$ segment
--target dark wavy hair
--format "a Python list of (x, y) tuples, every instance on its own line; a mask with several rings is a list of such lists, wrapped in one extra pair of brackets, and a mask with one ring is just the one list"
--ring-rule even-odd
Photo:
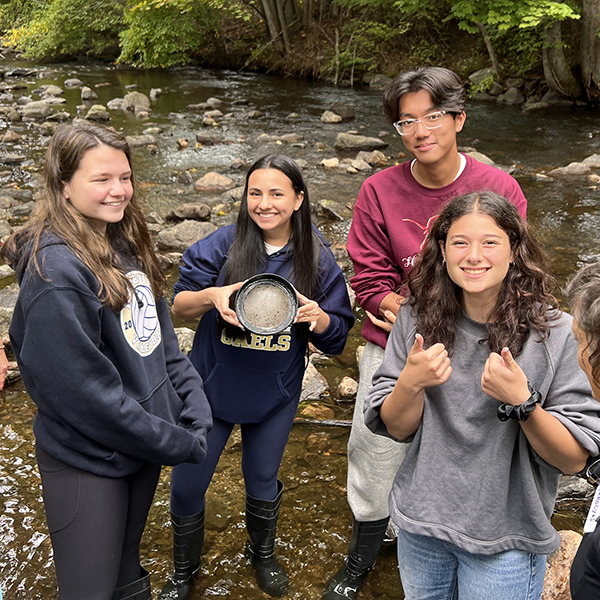
[[(98, 296), (104, 305), (118, 311), (126, 304), (132, 287), (122, 268), (120, 256), (125, 254), (136, 260), (149, 277), (154, 295), (158, 298), (164, 293), (165, 279), (154, 251), (143, 212), (136, 197), (130, 148), (126, 140), (113, 130), (99, 124), (83, 121), (76, 124), (62, 125), (56, 129), (46, 153), (44, 176), (45, 183), (44, 192), (36, 207), (29, 224), (10, 238), (2, 248), (2, 256), (7, 263), (16, 267), (24, 253), (31, 252), (31, 259), (40, 276), (44, 277), (42, 266), (37, 258), (42, 235), (47, 232), (56, 234), (69, 246), (74, 253), (95, 275), (99, 284)], [(64, 195), (64, 185), (73, 178), (86, 152), (103, 145), (124, 152), (132, 172), (131, 179), (134, 192), (121, 221), (107, 224), (106, 235), (98, 231), (89, 219), (80, 213)]]
[(399, 102), (404, 95), (425, 90), (430, 94), (434, 105), (438, 110), (445, 110), (455, 116), (463, 112), (467, 98), (465, 88), (460, 78), (453, 72), (445, 68), (428, 66), (430, 67), (422, 67), (399, 74), (385, 87), (383, 94), (383, 105), (384, 113), (390, 124), (399, 120)]
[(597, 384), (600, 385), (600, 261), (583, 267), (578, 271), (568, 283), (564, 293), (576, 324), (586, 336), (588, 357), (592, 370), (592, 374)]
[(445, 244), (448, 232), (453, 223), (463, 216), (476, 213), (490, 216), (508, 236), (513, 256), (513, 260), (500, 289), (490, 320), (486, 325), (488, 337), (480, 343), (487, 343), (491, 351), (500, 352), (502, 348), (509, 347), (514, 356), (519, 355), (532, 330), (539, 334), (539, 341), (546, 339), (550, 333), (551, 323), (558, 315), (558, 302), (552, 293), (555, 283), (554, 278), (549, 275), (549, 258), (534, 237), (528, 225), (515, 208), (507, 199), (493, 192), (478, 192), (457, 197), (445, 206), (436, 220), (417, 259), (408, 281), (410, 293), (409, 302), (418, 312), (417, 331), (421, 333), (428, 344), (443, 342), (450, 355), (454, 349), (455, 335), (454, 324), (462, 314), (462, 289), (454, 283), (448, 274), (443, 258), (440, 242)]
[(289, 178), (295, 193), (299, 194), (303, 192), (304, 198), (300, 208), (292, 213), (290, 246), (293, 250), (293, 268), (287, 276), (299, 292), (312, 299), (318, 293), (319, 267), (319, 260), (322, 243), (314, 231), (312, 225), (310, 210), (309, 193), (300, 168), (295, 161), (284, 155), (267, 155), (256, 161), (249, 170), (247, 175), (237, 223), (237, 228), (226, 265), (225, 285), (242, 281), (260, 272), (266, 265), (268, 260), (261, 229), (250, 217), (248, 209), (248, 182), (252, 173), (260, 169), (277, 169)]

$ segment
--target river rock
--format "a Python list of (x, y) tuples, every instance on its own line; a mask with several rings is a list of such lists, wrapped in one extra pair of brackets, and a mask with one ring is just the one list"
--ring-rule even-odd
[(214, 119), (221, 117), (223, 117), (223, 113), (218, 109), (213, 109), (215, 110), (211, 110), (204, 113), (204, 117), (208, 117)]
[(152, 88), (150, 91), (149, 95), (151, 102), (156, 102), (157, 98), (162, 95), (163, 95), (163, 91), (162, 88)]
[(21, 140), (22, 136), (13, 130), (8, 130), (4, 135), (2, 138), (2, 142), (6, 143), (17, 142)]
[(540, 102), (536, 102), (528, 103), (524, 104), (522, 108), (522, 112), (526, 114), (550, 108), (550, 104), (544, 102), (538, 101)]
[(301, 395), (300, 396), (300, 402), (307, 401), (317, 400), (328, 391), (329, 387), (326, 379), (316, 368), (313, 364), (309, 362), (303, 378)]
[(495, 165), (494, 161), (486, 155), (482, 153), (475, 150), (466, 150), (465, 148), (464, 154), (473, 158), (479, 162), (489, 165)]
[(334, 418), (335, 414), (334, 410), (330, 407), (324, 406), (315, 402), (315, 403), (305, 406), (300, 410), (300, 415), (309, 418), (319, 420), (330, 420)]
[(66, 80), (63, 83), (66, 88), (79, 88), (83, 87), (83, 83), (80, 79), (76, 78), (70, 78)]
[(559, 533), (561, 540), (559, 549), (548, 557), (543, 592), (541, 596), (541, 600), (571, 600), (571, 596), (569, 588), (570, 574), (571, 565), (581, 541), (582, 537), (579, 533), (569, 530), (561, 530)]
[(54, 113), (47, 118), (48, 121), (63, 122), (67, 121), (70, 117), (70, 113), (69, 113), (65, 111), (61, 111)]
[(178, 221), (188, 220), (207, 221), (210, 219), (211, 211), (209, 206), (203, 203), (186, 203), (179, 206), (167, 216), (167, 220)]
[(63, 93), (63, 89), (58, 86), (54, 85), (50, 85), (46, 86), (43, 86), (42, 88), (44, 95), (51, 96), (62, 96)]
[(509, 87), (507, 91), (503, 94), (501, 94), (497, 97), (497, 101), (499, 104), (516, 105), (522, 105), (525, 99), (521, 91), (516, 87)]
[(333, 124), (334, 123), (341, 123), (343, 120), (341, 116), (331, 111), (327, 110), (322, 114), (322, 115), (320, 119), (323, 123)]
[(42, 136), (49, 137), (53, 135), (58, 125), (58, 123), (54, 121), (44, 121), (40, 126), (40, 132)]
[(302, 117), (297, 113), (290, 113), (286, 118), (286, 120), (298, 120)]
[(207, 99), (206, 103), (211, 106), (219, 106), (223, 104), (223, 101), (215, 97), (211, 97)]
[(6, 165), (19, 165), (25, 160), (22, 156), (12, 153), (8, 153), (6, 154), (0, 155), (0, 163)]
[(46, 103), (42, 101), (35, 101), (27, 104), (21, 108), (21, 113), (23, 118), (26, 119), (39, 120), (44, 119), (51, 114), (52, 110), (50, 106)]
[(144, 94), (140, 92), (134, 91), (125, 95), (122, 106), (123, 110), (130, 110), (135, 112), (137, 107), (142, 107), (142, 110), (149, 111), (151, 103), (148, 97)]
[(368, 85), (372, 88), (377, 89), (383, 89), (391, 82), (391, 78), (388, 77), (382, 74), (375, 74), (370, 80)]
[(375, 150), (371, 152), (361, 151), (357, 154), (356, 159), (364, 161), (370, 165), (371, 167), (378, 168), (387, 166), (388, 162), (387, 158), (381, 151)]
[(202, 132), (198, 132), (196, 135), (196, 141), (203, 145), (214, 145), (222, 143), (224, 140), (224, 136), (220, 135), (221, 134)]
[(476, 71), (472, 73), (468, 76), (469, 81), (473, 84), (474, 87), (480, 87), (483, 82), (490, 77), (494, 77), (496, 72), (491, 68), (484, 68)]
[(306, 450), (310, 453), (322, 453), (328, 451), (331, 447), (331, 443), (329, 435), (327, 432), (314, 432), (307, 437), (306, 442)]
[(87, 86), (85, 86), (81, 88), (81, 98), (82, 102), (89, 101), (93, 101), (98, 99), (98, 96), (94, 90)]
[(138, 147), (151, 145), (156, 143), (155, 138), (151, 135), (133, 135), (131, 136), (126, 136), (126, 140), (131, 147)]
[(557, 504), (577, 500), (586, 502), (591, 500), (596, 488), (583, 478), (574, 475), (568, 476), (563, 476), (560, 477), (557, 493)]
[(345, 121), (351, 120), (355, 118), (355, 109), (351, 106), (345, 103), (341, 102), (332, 102), (328, 110), (338, 115)]
[(568, 165), (564, 167), (560, 167), (552, 170), (547, 174), (551, 176), (572, 175), (579, 175), (586, 174), (590, 172), (590, 165), (580, 162), (573, 162)]
[(29, 216), (33, 211), (35, 207), (35, 203), (32, 201), (16, 205), (10, 209), (10, 212), (13, 217), (17, 219), (22, 219)]
[[(4, 241), (5, 239), (13, 233), (13, 228), (8, 221), (4, 220), (0, 220), (0, 240)], [(4, 278), (10, 274), (14, 274), (14, 271), (7, 265), (0, 266), (1, 277)]]
[(347, 206), (342, 203), (335, 201), (323, 199), (317, 203), (317, 215), (332, 220), (339, 221), (343, 221), (351, 218), (352, 212)]
[(384, 148), (388, 146), (388, 144), (380, 139), (347, 133), (338, 133), (335, 144), (335, 148), (339, 150), (372, 150)]
[(187, 327), (180, 327), (174, 329), (178, 340), (180, 350), (185, 354), (189, 354), (192, 348), (195, 332)]
[(340, 164), (340, 160), (336, 157), (332, 158), (324, 159), (320, 162), (320, 165), (327, 169), (334, 169), (338, 168)]
[(368, 173), (372, 171), (372, 168), (370, 164), (361, 158), (357, 158), (352, 161), (351, 166), (358, 172), (363, 172)]
[(343, 377), (338, 386), (337, 391), (338, 397), (343, 400), (349, 400), (355, 398), (358, 390), (358, 383), (353, 379), (348, 376)]
[(569, 100), (560, 95), (559, 93), (553, 90), (549, 90), (551, 91), (546, 92), (541, 99), (541, 101), (549, 104), (552, 106), (559, 106), (570, 107), (572, 104), (572, 100)]
[(186, 106), (186, 110), (190, 112), (201, 112), (206, 110), (210, 108), (210, 106), (208, 103), (204, 102), (205, 103), (191, 104), (190, 104)]
[(252, 110), (245, 114), (244, 116), (249, 119), (257, 119), (263, 116), (262, 112), (258, 110)]
[(196, 191), (225, 191), (237, 187), (234, 181), (228, 177), (215, 172), (209, 172), (201, 178), (196, 181), (194, 186)]
[(146, 215), (145, 216), (146, 222), (149, 224), (165, 225), (165, 220), (155, 211), (152, 211)]
[(595, 168), (600, 168), (600, 155), (598, 154), (594, 154), (582, 160), (582, 163)]
[(283, 142), (292, 143), (296, 143), (304, 140), (304, 138), (301, 134), (295, 133), (288, 133), (280, 136), (280, 138)]
[(106, 107), (112, 110), (122, 110), (123, 108), (124, 99), (122, 98), (116, 98), (109, 100)]
[(233, 204), (236, 202), (241, 202), (245, 188), (245, 186), (239, 186), (234, 188), (223, 193), (220, 197), (221, 201), (227, 204)]
[(22, 189), (14, 187), (6, 187), (0, 189), (0, 197), (7, 197), (11, 198), (20, 202), (30, 202), (33, 198), (33, 193), (31, 189)]
[(94, 104), (90, 109), (84, 119), (95, 121), (110, 121), (110, 115), (105, 106), (98, 104)]
[(488, 91), (488, 94), (492, 96), (496, 97), (505, 92), (505, 88), (499, 83), (495, 81), (493, 81)]
[(158, 247), (163, 250), (183, 252), (197, 241), (216, 231), (217, 227), (211, 223), (198, 221), (186, 220), (170, 228), (161, 231), (158, 235)]

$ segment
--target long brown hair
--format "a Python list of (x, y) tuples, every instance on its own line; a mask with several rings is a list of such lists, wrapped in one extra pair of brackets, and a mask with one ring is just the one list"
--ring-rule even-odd
[(486, 324), (488, 335), (486, 341), (491, 351), (499, 352), (504, 347), (509, 347), (514, 356), (519, 354), (532, 330), (537, 332), (541, 341), (550, 335), (551, 321), (556, 319), (558, 302), (551, 292), (555, 285), (553, 277), (549, 275), (549, 260), (547, 254), (537, 242), (529, 227), (513, 205), (505, 198), (493, 192), (480, 192), (457, 197), (444, 208), (435, 222), (428, 236), (424, 247), (409, 278), (410, 302), (418, 311), (417, 331), (422, 334), (428, 344), (443, 342), (450, 355), (454, 348), (455, 335), (454, 324), (462, 314), (462, 289), (452, 281), (444, 265), (440, 242), (445, 243), (450, 226), (462, 216), (477, 213), (490, 216), (508, 236), (513, 257), (513, 262), (504, 279), (492, 312), (492, 321)]
[(45, 186), (42, 198), (38, 201), (30, 223), (24, 228), (9, 238), (2, 250), (2, 256), (8, 264), (16, 265), (25, 250), (31, 253), (31, 257), (39, 275), (44, 277), (38, 254), (43, 233), (53, 233), (62, 239), (74, 253), (95, 275), (99, 283), (98, 297), (104, 305), (119, 312), (126, 303), (132, 286), (122, 270), (120, 254), (127, 254), (138, 262), (149, 278), (154, 295), (158, 298), (164, 293), (165, 278), (160, 268), (140, 205), (136, 198), (133, 172), (131, 179), (134, 192), (121, 221), (108, 224), (105, 236), (66, 199), (63, 192), (65, 183), (69, 182), (79, 168), (82, 158), (89, 150), (104, 145), (123, 152), (132, 168), (131, 151), (125, 139), (114, 131), (101, 125), (84, 121), (73, 125), (61, 125), (55, 132), (46, 153), (44, 177)]

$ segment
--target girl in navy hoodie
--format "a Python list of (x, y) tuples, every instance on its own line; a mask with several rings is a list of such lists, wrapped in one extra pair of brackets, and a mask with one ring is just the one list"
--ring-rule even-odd
[(6, 243), (2, 256), (15, 268), (21, 289), (9, 332), (25, 386), (39, 409), (34, 422), (37, 461), (41, 475), (44, 502), (54, 553), (60, 600), (152, 600), (148, 573), (140, 566), (139, 545), (162, 464), (199, 463), (206, 455), (206, 435), (212, 424), (210, 409), (197, 371), (180, 351), (163, 294), (165, 284), (134, 189), (130, 151), (125, 139), (110, 129), (86, 122), (58, 128), (46, 154), (44, 193), (29, 224)]
[[(224, 227), (190, 247), (184, 254), (179, 280), (176, 284), (173, 312), (176, 316), (189, 319), (201, 317), (190, 358), (205, 381), (205, 388), (213, 412), (214, 426), (208, 438), (209, 453), (203, 465), (181, 465), (173, 469), (171, 491), (171, 512), (174, 540), (175, 572), (160, 598), (189, 599), (199, 569), (204, 533), (205, 494), (227, 440), (235, 424), (241, 424), (243, 452), (242, 467), (246, 489), (247, 554), (255, 570), (260, 588), (273, 596), (281, 596), (287, 588), (288, 575), (273, 555), (283, 485), (277, 474), (299, 401), (309, 339), (320, 350), (329, 354), (341, 354), (354, 320), (343, 275), (326, 243), (311, 223), (308, 192), (300, 169), (294, 161), (282, 155), (270, 155), (260, 159), (249, 169), (237, 224)], [(297, 290), (300, 307), (294, 324), (287, 331), (272, 335), (244, 334), (234, 310), (230, 309), (230, 298), (246, 279), (258, 273), (274, 273), (289, 279)]]

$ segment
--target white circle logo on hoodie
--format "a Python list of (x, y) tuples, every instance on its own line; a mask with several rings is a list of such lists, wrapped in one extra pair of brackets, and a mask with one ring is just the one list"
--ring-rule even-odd
[(162, 338), (159, 320), (157, 315), (156, 304), (152, 291), (150, 282), (146, 274), (140, 271), (132, 271), (126, 274), (134, 288), (134, 293), (130, 295), (128, 302), (121, 312), (120, 317), (124, 335), (131, 347), (141, 356), (149, 356), (160, 343)]

